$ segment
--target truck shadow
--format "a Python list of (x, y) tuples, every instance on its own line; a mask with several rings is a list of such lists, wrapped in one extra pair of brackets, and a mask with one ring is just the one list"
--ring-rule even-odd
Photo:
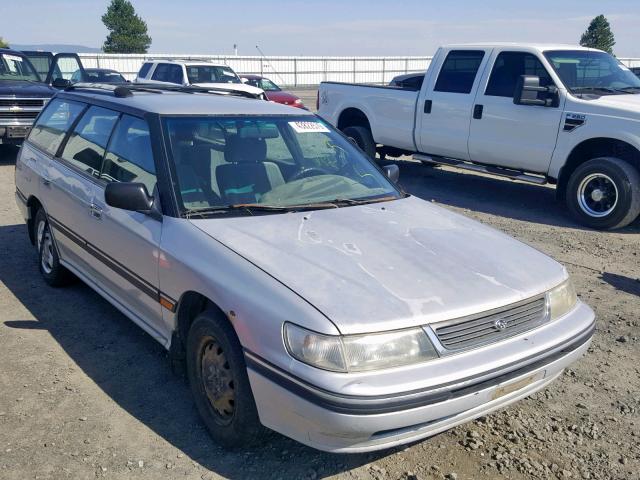
[[(400, 169), (400, 184), (409, 193), (429, 201), (482, 213), (528, 222), (590, 231), (572, 220), (561, 202), (556, 200), (554, 188), (519, 182), (471, 173), (431, 167), (417, 162), (416, 161), (385, 161), (383, 164), (396, 163)], [(618, 231), (625, 233), (640, 233), (640, 218), (629, 226)]]
[(622, 275), (617, 274), (608, 272), (602, 272), (601, 279), (616, 289), (623, 292), (640, 297), (640, 278), (633, 278)]
[[(307, 475), (319, 478), (335, 475), (391, 454), (394, 450), (372, 454), (341, 455), (319, 452), (274, 433), (258, 447), (226, 452), (212, 441), (200, 420), (191, 398), (191, 393), (185, 380), (172, 373), (164, 348), (140, 329), (91, 289), (80, 281), (66, 288), (55, 289), (48, 286), (40, 276), (33, 248), (29, 243), (25, 225), (0, 226), (3, 253), (0, 257), (0, 281), (33, 316), (35, 320), (11, 319), (0, 324), (0, 328), (47, 330), (80, 369), (107, 395), (123, 409), (194, 461), (225, 478), (235, 479), (256, 478), (300, 478)], [(252, 470), (249, 465), (256, 466), (260, 470)]]
[(18, 147), (11, 145), (4, 145), (0, 144), (0, 165), (8, 165), (15, 164), (16, 159), (19, 151)]

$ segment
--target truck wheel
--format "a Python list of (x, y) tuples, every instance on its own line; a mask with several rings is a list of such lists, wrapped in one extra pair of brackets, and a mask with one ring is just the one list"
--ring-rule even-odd
[(344, 129), (343, 132), (345, 136), (351, 140), (368, 156), (373, 159), (375, 159), (376, 151), (376, 144), (369, 129), (361, 126), (352, 126)]
[(566, 201), (570, 212), (577, 221), (591, 228), (607, 230), (621, 228), (627, 225), (637, 218), (640, 213), (640, 174), (634, 166), (623, 160), (613, 157), (603, 157), (590, 160), (579, 166), (572, 174), (567, 185)]
[(46, 214), (41, 207), (37, 212), (35, 218), (36, 247), (38, 254), (39, 269), (44, 279), (50, 286), (57, 287), (66, 285), (72, 282), (74, 278), (72, 273), (60, 264), (58, 252), (48, 221)]
[(216, 312), (207, 310), (199, 315), (194, 321), (189, 330), (186, 348), (187, 371), (190, 385), (197, 408), (213, 439), (224, 447), (231, 448), (249, 445), (256, 442), (265, 431), (260, 422), (248, 377), (241, 346), (231, 326), (224, 320), (220, 320)]

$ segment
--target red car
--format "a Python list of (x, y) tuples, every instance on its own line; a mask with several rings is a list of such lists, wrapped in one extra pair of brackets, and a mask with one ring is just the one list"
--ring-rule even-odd
[(306, 108), (301, 100), (296, 96), (290, 93), (284, 91), (269, 79), (256, 75), (239, 75), (242, 81), (247, 84), (264, 90), (266, 96), (269, 101), (300, 108)]

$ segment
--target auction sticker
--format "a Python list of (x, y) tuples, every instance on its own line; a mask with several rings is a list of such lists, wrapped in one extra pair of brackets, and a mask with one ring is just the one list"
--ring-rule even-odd
[(291, 127), (298, 133), (329, 133), (329, 129), (322, 124), (318, 122), (313, 122), (297, 121), (295, 122), (288, 122)]

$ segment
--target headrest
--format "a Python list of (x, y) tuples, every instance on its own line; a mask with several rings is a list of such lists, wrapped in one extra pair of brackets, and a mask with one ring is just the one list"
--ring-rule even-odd
[(262, 138), (241, 138), (237, 135), (230, 135), (227, 139), (225, 149), (225, 160), (230, 163), (257, 163), (265, 161), (267, 150), (266, 141)]

